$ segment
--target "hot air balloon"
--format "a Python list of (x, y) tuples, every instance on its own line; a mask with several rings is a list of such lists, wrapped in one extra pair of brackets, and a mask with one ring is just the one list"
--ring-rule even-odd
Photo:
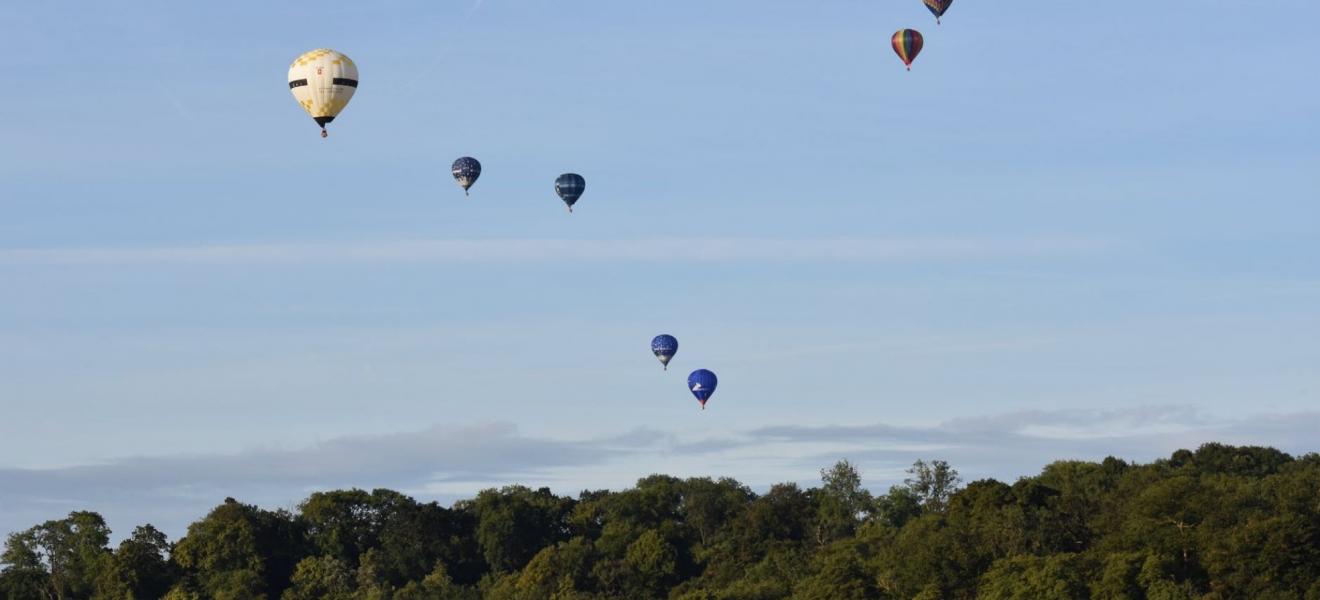
[(713, 394), (718, 384), (718, 379), (714, 373), (705, 369), (699, 369), (691, 373), (688, 378), (688, 388), (700, 403), (704, 411), (706, 403)]
[(678, 350), (678, 342), (676, 338), (670, 335), (663, 334), (655, 337), (650, 344), (654, 355), (659, 359), (667, 372), (667, 366)]
[(891, 41), (894, 51), (906, 65), (908, 70), (911, 71), (911, 65), (923, 48), (924, 41), (922, 35), (918, 31), (911, 29), (904, 29), (895, 33)]
[(924, 4), (932, 14), (936, 17), (938, 25), (943, 14), (945, 14), (951, 5), (953, 0), (923, 0)]
[(333, 50), (323, 48), (310, 51), (296, 58), (288, 71), (288, 84), (295, 99), (321, 128), (321, 137), (327, 137), (325, 126), (336, 118), (353, 96), (358, 86), (358, 73), (355, 63), (345, 55)]
[(456, 160), (452, 166), (452, 174), (456, 181), (460, 185), (467, 195), (470, 188), (477, 180), (481, 173), (481, 163), (474, 158), (468, 157), (463, 157)]
[(574, 205), (581, 196), (585, 190), (585, 179), (580, 175), (573, 173), (567, 173), (558, 177), (555, 183), (555, 190), (568, 207), (570, 214)]

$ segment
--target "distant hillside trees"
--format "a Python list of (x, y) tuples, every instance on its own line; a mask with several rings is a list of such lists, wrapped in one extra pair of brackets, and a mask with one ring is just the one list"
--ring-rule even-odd
[(79, 512), (9, 535), (0, 559), (0, 598), (19, 600), (129, 599), (402, 600), (593, 600), (616, 599), (729, 600), (1052, 600), (1083, 599), (1106, 600), (1320, 600), (1320, 455), (1296, 458), (1272, 449), (1211, 444), (1142, 466), (1111, 458), (1100, 462), (1060, 461), (1012, 484), (984, 479), (964, 484), (955, 469), (941, 461), (917, 461), (904, 484), (873, 496), (855, 465), (845, 460), (823, 470), (819, 487), (778, 484), (760, 495), (735, 480), (651, 475), (625, 491), (585, 491), (573, 498), (519, 486), (490, 489), (448, 508), (388, 490), (341, 490), (313, 494), (294, 511), (268, 511), (227, 498), (172, 545), (159, 530), (143, 525), (112, 549), (106, 522), (94, 512)]

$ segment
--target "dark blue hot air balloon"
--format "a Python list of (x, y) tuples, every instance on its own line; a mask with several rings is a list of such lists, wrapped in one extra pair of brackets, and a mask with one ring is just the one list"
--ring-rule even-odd
[(718, 384), (718, 379), (714, 373), (705, 369), (699, 369), (690, 374), (688, 380), (688, 388), (701, 404), (703, 411), (706, 403), (713, 394)]
[(663, 334), (655, 337), (651, 343), (651, 347), (653, 354), (657, 357), (667, 371), (667, 366), (678, 350), (678, 342), (676, 338), (670, 335)]
[(454, 177), (457, 182), (463, 189), (467, 196), (469, 188), (477, 181), (481, 173), (481, 164), (475, 158), (469, 157), (463, 157), (456, 160), (452, 166), (452, 172)]
[(568, 207), (568, 210), (571, 214), (573, 206), (581, 196), (585, 190), (585, 179), (580, 175), (573, 173), (567, 173), (558, 177), (555, 183), (555, 190)]

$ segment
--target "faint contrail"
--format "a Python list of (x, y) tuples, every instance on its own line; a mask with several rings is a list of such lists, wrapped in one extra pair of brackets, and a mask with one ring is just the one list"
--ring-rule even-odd
[(161, 95), (167, 99), (173, 106), (178, 114), (182, 117), (188, 120), (196, 120), (194, 116), (185, 106), (178, 96), (171, 92), (162, 85), (157, 85), (158, 89)]
[(485, 0), (476, 0), (470, 10), (469, 9), (468, 15), (471, 16), (476, 11), (484, 4)]
[(0, 266), (31, 264), (287, 264), (310, 263), (540, 263), (550, 261), (639, 262), (655, 261), (750, 262), (816, 261), (821, 262), (970, 261), (1076, 256), (1122, 250), (1124, 245), (1119, 239), (1067, 238), (908, 238), (882, 239), (663, 238), (627, 240), (524, 239), (456, 239), (360, 242), (272, 243), (151, 247), (0, 248)]

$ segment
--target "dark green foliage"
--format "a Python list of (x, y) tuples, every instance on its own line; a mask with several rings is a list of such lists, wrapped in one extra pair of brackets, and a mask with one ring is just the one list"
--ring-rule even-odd
[(871, 513), (874, 507), (874, 502), (870, 492), (863, 488), (860, 474), (850, 462), (843, 460), (830, 469), (821, 470), (822, 486), (813, 497), (817, 506), (815, 524), (815, 537), (818, 544), (822, 545), (853, 535), (859, 522)]
[(507, 572), (522, 568), (540, 549), (566, 539), (569, 533), (568, 516), (573, 507), (573, 500), (556, 496), (546, 487), (534, 491), (522, 486), (510, 486), (499, 490), (493, 489), (484, 490), (465, 508), (477, 517), (475, 538), (485, 560), (494, 572)]
[(163, 597), (173, 582), (175, 573), (168, 561), (170, 546), (166, 535), (149, 525), (137, 527), (131, 536), (121, 542), (108, 566), (97, 580), (98, 597), (146, 599)]
[(890, 487), (889, 493), (877, 498), (873, 509), (874, 517), (894, 528), (901, 528), (910, 520), (920, 515), (922, 511), (920, 498), (907, 487), (899, 486)]
[(97, 582), (112, 565), (112, 554), (108, 547), (110, 531), (101, 515), (90, 512), (72, 512), (66, 519), (48, 521), (25, 531), (10, 536), (0, 560), (5, 566), (5, 581), (0, 584), (0, 591), (9, 588), (11, 596), (16, 589), (30, 595), (34, 589), (40, 589), (42, 595), (28, 597), (71, 598), (89, 598), (95, 591)]
[(179, 585), (181, 589), (215, 599), (265, 598), (276, 599), (287, 588), (299, 560), (310, 552), (305, 530), (290, 514), (283, 511), (265, 511), (229, 498), (203, 519), (190, 525), (186, 536), (175, 546), (172, 558), (183, 571)]
[(862, 540), (850, 539), (837, 542), (815, 554), (811, 568), (812, 573), (795, 583), (792, 598), (796, 600), (872, 600), (884, 597), (868, 564), (873, 555), (873, 548)]
[(420, 581), (434, 570), (437, 563), (449, 565), (447, 575), (465, 584), (475, 583), (486, 569), (475, 540), (476, 518), (469, 512), (448, 509), (433, 503), (419, 503), (411, 498), (389, 490), (376, 490), (370, 493), (360, 490), (315, 493), (300, 506), (301, 522), (306, 526), (309, 540), (318, 554), (335, 557), (349, 570), (359, 569), (363, 554), (370, 550), (373, 554), (369, 575), (379, 584), (400, 587), (411, 581)]
[(322, 555), (305, 558), (297, 564), (291, 580), (291, 585), (282, 595), (282, 600), (351, 600), (354, 590), (352, 573), (344, 562), (333, 556)]
[(433, 571), (420, 581), (411, 582), (394, 594), (373, 594), (360, 591), (356, 598), (364, 600), (372, 600), (389, 597), (395, 600), (478, 600), (482, 596), (476, 589), (456, 584), (448, 574), (443, 564), (439, 564)]
[(295, 513), (264, 510), (229, 499), (193, 525), (175, 546), (150, 525), (138, 528), (112, 551), (105, 522), (96, 513), (80, 512), (10, 535), (0, 558), (0, 600), (94, 599), (437, 600), (852, 600), (1185, 600), (1320, 600), (1320, 454), (1295, 459), (1273, 449), (1210, 444), (1146, 466), (1110, 458), (1099, 463), (1067, 461), (1050, 464), (1038, 475), (1009, 484), (985, 479), (962, 486), (958, 473), (943, 461), (917, 462), (905, 483), (873, 498), (855, 465), (844, 460), (823, 471), (819, 487), (778, 484), (759, 496), (735, 480), (648, 476), (626, 491), (583, 491), (576, 499), (519, 486), (487, 490), (448, 509), (387, 490), (344, 490), (313, 494)]
[(694, 478), (686, 481), (680, 509), (682, 521), (692, 528), (703, 546), (708, 546), (715, 541), (715, 536), (731, 521), (741, 514), (755, 497), (751, 490), (734, 480), (725, 477), (715, 482), (708, 478)]
[(1089, 592), (1086, 583), (1090, 573), (1083, 559), (1076, 554), (1056, 554), (1045, 557), (1025, 554), (998, 560), (981, 579), (978, 598), (985, 600), (1070, 600), (1078, 598), (1086, 598)]

